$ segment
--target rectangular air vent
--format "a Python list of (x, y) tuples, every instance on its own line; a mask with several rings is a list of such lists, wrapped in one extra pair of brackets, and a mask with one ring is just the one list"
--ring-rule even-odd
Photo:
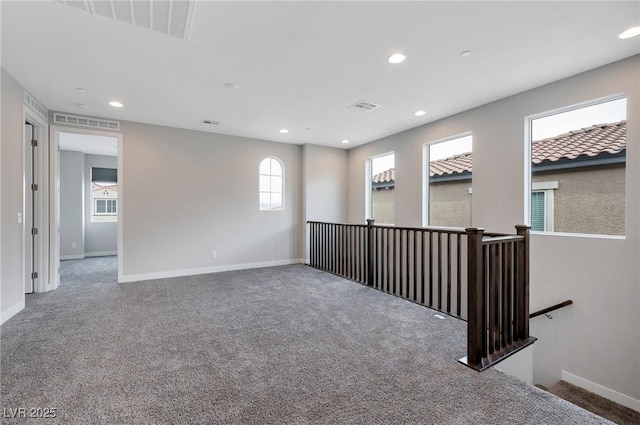
[(368, 112), (381, 106), (381, 105), (366, 101), (362, 100), (360, 100), (354, 104), (349, 107), (364, 112)]
[(119, 131), (120, 127), (119, 122), (106, 120), (95, 118), (83, 117), (65, 114), (58, 113), (54, 113), (54, 123), (61, 124), (66, 124), (87, 127), (98, 129), (109, 130), (114, 130)]
[(192, 22), (195, 0), (143, 1), (139, 0), (89, 0), (79, 1), (57, 0), (59, 3), (82, 10), (93, 16), (114, 20), (161, 33), (187, 41), (189, 38)]
[(202, 124), (210, 125), (214, 125), (216, 126), (220, 124), (220, 122), (218, 121), (206, 119), (201, 120)]
[(28, 92), (24, 91), (24, 103), (36, 112), (43, 118), (48, 122), (48, 112), (46, 108), (41, 104), (32, 96)]

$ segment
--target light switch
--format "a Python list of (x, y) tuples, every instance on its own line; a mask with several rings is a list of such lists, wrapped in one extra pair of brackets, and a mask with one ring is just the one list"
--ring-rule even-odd
[(17, 220), (18, 224), (21, 224), (22, 222), (22, 213), (18, 212), (17, 216)]

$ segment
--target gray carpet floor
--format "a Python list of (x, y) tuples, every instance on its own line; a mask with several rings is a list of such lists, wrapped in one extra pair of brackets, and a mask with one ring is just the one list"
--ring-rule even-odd
[(81, 259), (69, 260), (61, 261), (60, 268), (60, 285), (63, 286), (81, 285), (103, 283), (113, 283), (117, 282), (117, 256), (104, 256), (102, 257), (89, 257)]
[(640, 424), (640, 412), (631, 409), (621, 405), (564, 381), (560, 381), (548, 389), (548, 391), (583, 408), (606, 418), (619, 425), (636, 425)]
[[(55, 408), (56, 419), (39, 419), (37, 423), (91, 424), (591, 424), (611, 423), (540, 389), (492, 369), (479, 374), (456, 361), (465, 354), (466, 324), (453, 318), (437, 319), (434, 311), (303, 265), (297, 265), (131, 283), (92, 282), (81, 285), (63, 285), (57, 291), (27, 297), (27, 308), (1, 326), (1, 408)], [(13, 419), (4, 417), (4, 423), (23, 423), (25, 419)]]

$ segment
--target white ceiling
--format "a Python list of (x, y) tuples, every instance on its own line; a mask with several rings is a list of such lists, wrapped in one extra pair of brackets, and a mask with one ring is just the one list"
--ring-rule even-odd
[[(121, 120), (135, 121), (291, 143), (312, 143), (341, 147), (355, 146), (630, 56), (640, 54), (640, 37), (619, 41), (618, 33), (640, 23), (640, 1), (500, 2), (368, 2), (195, 2), (188, 40), (102, 17), (56, 2), (2, 2), (2, 66), (50, 110)], [(361, 99), (383, 106), (366, 113), (347, 108)], [(408, 56), (403, 64), (389, 65), (386, 57), (399, 50)], [(118, 111), (106, 102), (118, 99), (126, 106)], [(220, 121), (219, 126), (205, 126), (201, 119)], [(427, 111), (421, 118), (413, 115), (419, 109)], [(473, 52), (468, 58), (460, 55), (465, 49)], [(225, 83), (234, 83), (238, 88), (225, 88)], [(289, 134), (280, 134), (280, 128), (288, 128)], [(343, 139), (352, 140), (349, 145), (340, 144)]]

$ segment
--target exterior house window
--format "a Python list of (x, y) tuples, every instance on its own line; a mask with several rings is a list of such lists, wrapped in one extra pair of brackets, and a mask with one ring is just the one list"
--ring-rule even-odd
[(527, 139), (530, 156), (529, 167), (530, 191), (527, 195), (529, 221), (533, 231), (582, 234), (625, 235), (626, 181), (626, 98), (620, 96), (591, 102), (586, 106), (581, 105), (526, 118), (530, 129)]
[(426, 144), (424, 148), (423, 161), (423, 226), (466, 227), (471, 226), (472, 180), (472, 134), (465, 134), (444, 139)]
[(375, 220), (376, 224), (394, 224), (395, 220), (395, 154), (392, 152), (367, 159), (366, 170), (366, 218)]
[(278, 158), (272, 157), (268, 157), (261, 161), (259, 168), (259, 210), (270, 211), (284, 210), (284, 167), (282, 163)]
[(95, 199), (95, 214), (98, 215), (117, 214), (117, 199)]
[(113, 222), (117, 221), (118, 207), (118, 196), (117, 169), (91, 167), (91, 183), (90, 188), (92, 207), (91, 222)]
[(554, 191), (559, 188), (559, 184), (556, 180), (549, 182), (536, 182), (532, 184), (531, 201), (531, 231), (551, 232), (554, 231)]

